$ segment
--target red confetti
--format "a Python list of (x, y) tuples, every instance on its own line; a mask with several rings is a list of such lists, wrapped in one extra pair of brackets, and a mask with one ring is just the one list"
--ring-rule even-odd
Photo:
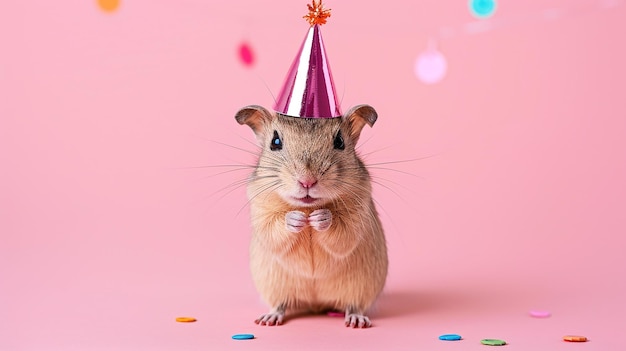
[(255, 60), (254, 54), (252, 50), (252, 49), (248, 43), (244, 42), (239, 47), (239, 57), (242, 62), (244, 65), (249, 67), (253, 65)]

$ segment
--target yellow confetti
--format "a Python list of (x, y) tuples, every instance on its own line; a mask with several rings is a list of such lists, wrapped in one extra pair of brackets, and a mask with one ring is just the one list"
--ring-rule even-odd
[(98, 4), (101, 10), (102, 10), (106, 12), (113, 12), (117, 10), (120, 4), (120, 0), (97, 0)]
[(192, 323), (197, 321), (196, 318), (192, 317), (177, 317), (176, 320), (177, 322), (186, 323)]

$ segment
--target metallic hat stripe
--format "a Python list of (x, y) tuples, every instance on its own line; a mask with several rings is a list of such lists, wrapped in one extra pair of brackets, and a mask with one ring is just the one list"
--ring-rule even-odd
[(291, 95), (287, 97), (289, 100), (285, 114), (301, 117), (303, 112), (302, 110), (305, 104), (304, 100), (307, 94), (308, 82), (310, 66), (311, 53), (311, 49), (313, 41), (313, 31), (309, 30), (296, 59), (298, 62), (296, 71), (294, 73), (293, 82)]
[(333, 80), (320, 31), (319, 25), (312, 25), (309, 30), (305, 39), (291, 67), (285, 82), (276, 102), (275, 110), (280, 113), (294, 117), (313, 118), (333, 118), (342, 116), (338, 102)]

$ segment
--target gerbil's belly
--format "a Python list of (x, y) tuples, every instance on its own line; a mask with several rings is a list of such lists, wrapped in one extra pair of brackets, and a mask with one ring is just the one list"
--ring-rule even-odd
[(275, 251), (269, 250), (262, 240), (254, 238), (251, 244), (250, 257), (251, 270), (255, 280), (260, 282), (271, 281), (275, 281), (279, 279), (289, 280), (298, 279), (319, 279), (328, 278), (336, 275), (345, 269), (346, 263), (338, 260), (330, 255), (317, 244), (311, 240), (310, 233), (301, 233), (299, 240), (291, 246)]
[(282, 255), (278, 255), (274, 256), (275, 264), (292, 276), (312, 279), (327, 278), (336, 274), (340, 271), (345, 263), (337, 260), (312, 241), (310, 235), (302, 235), (303, 239)]
[(256, 287), (263, 299), (271, 306), (285, 304), (292, 308), (302, 308), (312, 310), (318, 310), (336, 307), (336, 302), (345, 300), (339, 296), (342, 292), (342, 283), (341, 272), (345, 270), (342, 264), (326, 257), (326, 253), (321, 253), (311, 247), (295, 247), (283, 255), (265, 255), (267, 252), (251, 258), (251, 270)]

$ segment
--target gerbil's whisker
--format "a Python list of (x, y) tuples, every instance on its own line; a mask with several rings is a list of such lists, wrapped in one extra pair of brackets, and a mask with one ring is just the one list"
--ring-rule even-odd
[(341, 98), (340, 99), (339, 107), (340, 106), (343, 104), (343, 100), (345, 95), (346, 89), (346, 85), (347, 85), (345, 81), (346, 81), (345, 77), (345, 73), (344, 76), (344, 84)]
[(239, 170), (246, 169), (255, 168), (258, 166), (254, 165), (240, 164), (226, 165), (211, 165), (197, 166), (181, 167), (177, 167), (167, 168), (170, 169), (180, 170), (189, 169), (195, 169), (214, 168), (220, 168), (235, 167)]
[(254, 146), (256, 148), (260, 150), (258, 151), (262, 150), (262, 147), (256, 143), (253, 142), (246, 138), (244, 138), (238, 135), (239, 138)]
[(370, 165), (369, 169), (374, 170), (379, 170), (390, 171), (407, 175), (422, 179), (423, 180), (427, 179), (426, 178), (409, 172), (404, 171), (391, 168), (381, 167), (371, 167)]
[[(218, 192), (225, 190), (233, 186), (234, 185), (240, 185), (241, 183), (246, 184), (249, 182), (249, 179), (247, 178), (239, 180), (238, 180), (217, 191)], [(275, 176), (270, 175), (266, 176), (256, 177), (256, 179), (263, 179), (278, 178)]]
[[(236, 146), (231, 145), (226, 143), (210, 139), (209, 139), (199, 136), (196, 135), (195, 137), (199, 138), (207, 142), (209, 142), (234, 149), (248, 153), (257, 157), (260, 155), (259, 153), (252, 151)], [(259, 146), (253, 143), (258, 149), (260, 147)]]
[[(241, 179), (234, 182), (211, 193), (212, 194), (205, 195), (191, 202), (191, 203), (195, 205), (205, 201), (212, 198), (219, 193), (231, 189), (222, 195), (218, 200), (218, 201), (237, 189), (243, 186), (247, 183), (247, 179)], [(209, 205), (207, 211), (213, 206)], [(213, 205), (216, 203), (214, 202), (211, 204)]]
[[(218, 201), (222, 199), (239, 188), (247, 184), (249, 180), (248, 178), (244, 178), (231, 183), (228, 185), (208, 195), (203, 197), (203, 200), (209, 199), (214, 196), (221, 192), (228, 190), (229, 190), (217, 199)], [(276, 176), (263, 176), (261, 177), (257, 177), (257, 179), (276, 178)]]
[(404, 202), (407, 204), (410, 204), (406, 199), (401, 196), (392, 188), (386, 185), (381, 182), (376, 180), (372, 180), (372, 182), (378, 185), (383, 187), (391, 192)]
[(217, 176), (235, 172), (243, 171), (247, 171), (251, 170), (258, 169), (276, 172), (278, 171), (278, 167), (261, 166), (251, 165), (247, 165), (241, 164), (243, 165), (214, 165), (200, 166), (180, 168), (181, 169), (196, 169), (217, 168), (232, 167), (232, 169), (227, 170), (211, 174), (194, 180), (193, 182), (197, 182), (205, 179), (209, 179)]
[[(202, 200), (207, 200), (220, 193), (226, 191), (216, 200), (219, 201), (238, 189), (244, 186), (248, 183), (249, 179), (245, 178), (233, 182), (222, 188), (208, 195), (203, 197)], [(276, 176), (265, 176), (261, 177), (257, 177), (262, 179), (269, 178), (273, 178)]]
[(217, 200), (218, 201), (223, 199), (223, 198), (239, 188), (243, 186), (247, 183), (247, 179), (242, 179), (231, 183), (228, 185), (204, 197), (203, 199), (209, 199), (218, 194), (221, 192), (228, 190), (228, 191), (221, 195)]
[(255, 152), (239, 147), (231, 145), (221, 142), (213, 140), (207, 139), (206, 139), (207, 141), (212, 142), (217, 144), (235, 149), (241, 151), (251, 154), (257, 157), (259, 156), (259, 154)]
[(374, 181), (378, 184), (381, 184), (377, 181), (385, 181), (390, 183), (396, 186), (402, 187), (403, 188), (414, 193), (415, 193), (414, 189), (411, 188), (406, 186), (406, 185), (393, 181), (389, 179), (384, 178), (377, 175), (371, 175), (372, 181)]
[[(343, 204), (343, 206), (350, 216), (352, 217), (354, 216), (354, 212), (357, 212), (361, 209), (357, 208), (357, 209), (353, 208), (346, 203), (342, 196), (336, 196), (335, 198), (340, 200)], [(358, 204), (360, 204), (361, 208), (366, 208), (368, 207), (363, 207), (363, 202), (358, 195), (356, 200)], [(361, 226), (364, 230), (366, 226), (364, 221), (362, 217), (360, 216), (356, 216), (360, 219)], [(333, 201), (335, 204), (337, 203), (334, 199)]]
[[(363, 159), (364, 158), (371, 155), (379, 152), (382, 151), (392, 148), (393, 147), (389, 146), (381, 149), (375, 150), (365, 153), (359, 153), (359, 157), (360, 155)], [(369, 140), (372, 138), (368, 139)]]
[(367, 164), (367, 166), (378, 165), (394, 164), (405, 163), (413, 162), (431, 158), (438, 156), (439, 155), (428, 155), (430, 156), (426, 156), (418, 158), (403, 160), (398, 160), (382, 162), (372, 163)]
[(249, 199), (238, 211), (235, 217), (239, 216), (239, 215), (243, 210), (245, 207), (249, 206), (252, 201), (253, 200), (257, 197), (265, 192), (272, 190), (275, 190), (284, 185), (282, 184), (281, 184), (280, 180), (276, 180), (267, 184), (262, 187), (254, 194)]
[(257, 76), (262, 83), (263, 83), (267, 90), (269, 92), (273, 99), (275, 104), (277, 103), (277, 101), (275, 97), (270, 88), (265, 81), (261, 76), (257, 74)]
[[(376, 207), (381, 209), (385, 214), (389, 218), (397, 231), (397, 226), (393, 220), (393, 218), (382, 204), (373, 197), (370, 199), (375, 203)], [(376, 216), (374, 209), (369, 206), (363, 205), (363, 201), (359, 195), (355, 191), (349, 190), (357, 199), (363, 208), (366, 209), (370, 208), (370, 216)], [(346, 184), (348, 189), (350, 186), (354, 187), (358, 190), (363, 187), (344, 181), (340, 180), (341, 183)], [(387, 187), (390, 191), (395, 192)], [(407, 202), (404, 199), (402, 200)], [(380, 183), (375, 182), (378, 184)]]
[[(375, 199), (372, 199), (375, 204), (376, 204), (377, 208), (380, 208), (391, 222), (396, 231), (396, 232), (400, 233), (400, 231), (394, 219), (389, 213), (386, 209), (380, 202)], [(401, 240), (403, 240), (401, 236)]]
[[(358, 184), (346, 182), (347, 181), (339, 180), (345, 185), (346, 185), (345, 189), (349, 191), (353, 196), (359, 206), (359, 207), (353, 210), (357, 211), (368, 210), (371, 217), (376, 217), (374, 210), (356, 190), (360, 190), (363, 194), (367, 192), (367, 188)], [(358, 216), (360, 219), (361, 225), (364, 230), (366, 229), (366, 224), (364, 221), (362, 216)], [(370, 230), (375, 230), (375, 228), (371, 227), (372, 224), (370, 223)], [(350, 207), (347, 207), (344, 201), (344, 205), (345, 205), (349, 211)], [(352, 186), (355, 190), (351, 189)]]
[(360, 149), (360, 148), (367, 144), (373, 137), (374, 136), (369, 136), (367, 139), (357, 145), (356, 144), (355, 151), (361, 150)]
[(240, 168), (238, 169), (234, 169), (221, 172), (205, 176), (198, 179), (194, 180), (194, 182), (198, 182), (202, 180), (208, 179), (221, 175), (239, 171), (243, 170), (247, 170), (249, 168)]

